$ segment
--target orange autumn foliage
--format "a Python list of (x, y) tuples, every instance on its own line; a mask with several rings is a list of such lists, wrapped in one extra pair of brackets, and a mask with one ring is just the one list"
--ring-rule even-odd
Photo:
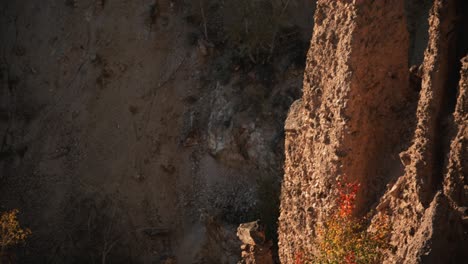
[(384, 215), (377, 218), (376, 230), (371, 232), (367, 230), (366, 218), (356, 218), (353, 214), (356, 204), (356, 198), (361, 185), (356, 182), (346, 182), (348, 183), (337, 182), (338, 187), (337, 208), (324, 222), (323, 226), (319, 226), (317, 230), (317, 236), (314, 240), (316, 252), (307, 254), (303, 252), (296, 253), (295, 260), (295, 264), (321, 263), (332, 264), (366, 264), (381, 263), (383, 256), (383, 250), (390, 248), (388, 237), (391, 231), (388, 219)]
[(13, 246), (18, 244), (24, 242), (31, 233), (30, 229), (22, 229), (17, 218), (18, 210), (16, 209), (10, 210), (12, 211), (2, 213), (0, 217), (0, 252), (2, 255), (7, 247)]
[(338, 182), (338, 198), (337, 203), (338, 205), (337, 212), (331, 215), (325, 222), (323, 226), (318, 229), (318, 237), (316, 241), (317, 247), (319, 254), (313, 257), (313, 263), (354, 264), (365, 264), (380, 263), (383, 256), (383, 250), (389, 247), (388, 240), (388, 236), (391, 230), (388, 221), (385, 217), (379, 217), (377, 228), (374, 232), (367, 231), (366, 218), (358, 218), (352, 215), (356, 205), (356, 200), (357, 194), (360, 188), (360, 184), (356, 182), (350, 182), (344, 183)]

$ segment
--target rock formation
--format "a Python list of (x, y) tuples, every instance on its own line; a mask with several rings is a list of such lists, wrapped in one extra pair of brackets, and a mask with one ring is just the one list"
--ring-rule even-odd
[(459, 60), (466, 55), (468, 44), (466, 38), (467, 4), (460, 0), (434, 1), (429, 18), (429, 39), (421, 70), (421, 87), (409, 78), (409, 39), (406, 26), (404, 0), (358, 1), (318, 1), (315, 17), (315, 25), (304, 76), (304, 94), (301, 100), (293, 104), (285, 125), (286, 136), (285, 147), (285, 172), (281, 197), (281, 214), (279, 220), (279, 255), (282, 263), (293, 263), (301, 253), (314, 254), (315, 250), (313, 241), (316, 229), (336, 206), (337, 181), (353, 181), (361, 184), (353, 214), (362, 216), (371, 212), (374, 216), (387, 215), (393, 230), (389, 239), (392, 248), (385, 256), (385, 263), (457, 263), (467, 257), (462, 245), (466, 245), (467, 167), (467, 141), (466, 62), (461, 66)]
[(239, 226), (237, 230), (237, 236), (243, 243), (241, 247), (242, 251), (242, 260), (237, 264), (274, 264), (271, 250), (272, 242), (265, 240), (265, 233), (263, 225), (258, 221), (253, 221), (255, 222), (244, 223)]

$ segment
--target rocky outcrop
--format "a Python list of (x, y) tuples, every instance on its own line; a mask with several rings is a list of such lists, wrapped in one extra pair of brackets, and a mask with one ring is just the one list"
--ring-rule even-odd
[(405, 172), (384, 196), (377, 208), (380, 212), (389, 215), (394, 229), (391, 240), (396, 252), (389, 257), (387, 263), (455, 263), (467, 258), (462, 245), (466, 238), (467, 228), (463, 226), (461, 213), (467, 204), (459, 194), (466, 190), (466, 180), (462, 170), (467, 170), (466, 155), (466, 128), (466, 80), (466, 64), (462, 66), (460, 86), (456, 87), (460, 69), (459, 58), (468, 51), (462, 36), (467, 34), (460, 27), (464, 18), (456, 15), (468, 6), (460, 1), (435, 1), (429, 16), (429, 40), (422, 66), (422, 82), (417, 111), (417, 124), (410, 148), (399, 155), (406, 158)]
[[(376, 193), (382, 189), (387, 176), (398, 163), (390, 158), (397, 153), (402, 131), (398, 130), (401, 126), (403, 110), (401, 106), (407, 104), (408, 84), (407, 56), (408, 38), (405, 28), (403, 1), (379, 1), (360, 3), (350, 3), (346, 1), (319, 1), (316, 10), (314, 31), (304, 76), (304, 94), (300, 109), (293, 108), (286, 124), (298, 124), (295, 129), (286, 127), (286, 150), (285, 173), (281, 198), (281, 212), (279, 227), (280, 258), (283, 263), (293, 263), (296, 254), (305, 251), (314, 251), (309, 241), (313, 238), (315, 226), (333, 206), (336, 195), (335, 182), (344, 178), (360, 181), (367, 191), (360, 194), (358, 211), (365, 211), (374, 200)], [(390, 29), (384, 32), (379, 28)], [(302, 120), (298, 121), (298, 114)]]
[(237, 236), (243, 243), (241, 247), (242, 253), (241, 255), (242, 259), (238, 264), (274, 264), (273, 260), (271, 248), (273, 242), (265, 240), (265, 233), (263, 225), (262, 226), (258, 220), (257, 221), (246, 223), (240, 224), (237, 230)]
[(464, 222), (467, 223), (468, 219), (468, 148), (467, 144), (468, 132), (468, 55), (462, 61), (461, 77), (459, 87), (459, 94), (457, 100), (454, 116), (455, 128), (455, 135), (451, 141), (449, 158), (447, 172), (444, 181), (444, 193), (449, 199), (454, 207), (460, 212)]
[(292, 263), (305, 253), (314, 255), (313, 241), (316, 229), (336, 206), (337, 182), (342, 181), (360, 182), (361, 186), (353, 214), (359, 217), (377, 209), (377, 216), (387, 215), (393, 229), (390, 239), (393, 251), (387, 252), (385, 262), (390, 263), (450, 263), (465, 258), (461, 242), (466, 240), (466, 209), (466, 127), (466, 68), (462, 68), (459, 89), (458, 85), (460, 66), (458, 62), (467, 52), (466, 31), (461, 25), (466, 24), (466, 4), (461, 1), (435, 1), (430, 13), (429, 24), (429, 39), (420, 74), (421, 82), (409, 78), (409, 40), (406, 26), (404, 0), (373, 1), (318, 1), (315, 17), (315, 25), (304, 76), (304, 94), (301, 102), (293, 104), (286, 122), (285, 171), (281, 197), (281, 214), (279, 220), (279, 253), (282, 263)]

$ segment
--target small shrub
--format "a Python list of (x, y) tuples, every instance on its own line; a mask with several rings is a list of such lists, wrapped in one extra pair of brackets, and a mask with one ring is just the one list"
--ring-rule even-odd
[(337, 211), (326, 220), (323, 226), (318, 228), (316, 243), (318, 254), (312, 258), (314, 263), (359, 264), (380, 263), (383, 256), (383, 250), (389, 248), (388, 240), (388, 236), (391, 230), (388, 221), (386, 217), (380, 217), (377, 221), (376, 230), (373, 232), (368, 231), (365, 219), (356, 218), (352, 214), (355, 207), (356, 197), (359, 187), (359, 183), (347, 183), (343, 184), (339, 183), (340, 189), (339, 188), (338, 206)]
[(0, 256), (2, 256), (7, 248), (18, 244), (24, 242), (31, 233), (30, 229), (25, 229), (21, 228), (17, 218), (18, 210), (16, 209), (10, 210), (12, 211), (2, 213), (0, 217)]

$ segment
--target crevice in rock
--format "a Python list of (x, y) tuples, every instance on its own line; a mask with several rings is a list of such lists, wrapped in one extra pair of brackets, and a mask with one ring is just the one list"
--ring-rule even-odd
[(456, 0), (452, 7), (453, 9), (450, 16), (447, 20), (450, 21), (447, 32), (442, 32), (447, 39), (447, 45), (448, 49), (446, 61), (447, 73), (446, 79), (440, 102), (441, 106), (440, 115), (438, 116), (434, 138), (435, 139), (434, 152), (434, 165), (433, 176), (434, 182), (433, 186), (436, 190), (441, 188), (445, 167), (447, 154), (450, 150), (450, 143), (452, 136), (453, 121), (452, 118), (456, 104), (458, 89), (458, 83), (460, 79), (461, 59), (467, 54), (468, 48), (468, 30), (466, 26), (468, 23), (468, 2), (461, 0)]
[(423, 0), (419, 1), (405, 1), (405, 10), (407, 22), (407, 27), (409, 34), (409, 53), (408, 60), (409, 66), (414, 65), (418, 65), (422, 63), (424, 56), (424, 52), (427, 46), (428, 40), (428, 31), (429, 27), (428, 22), (429, 11), (432, 5), (433, 0)]
[(468, 52), (468, 28), (465, 26), (468, 25), (468, 2), (463, 0), (456, 0), (454, 17), (452, 19), (453, 27), (447, 34), (449, 41), (449, 74), (447, 82), (446, 111), (442, 114), (452, 115), (455, 109), (457, 95), (458, 85), (460, 78), (461, 60)]

